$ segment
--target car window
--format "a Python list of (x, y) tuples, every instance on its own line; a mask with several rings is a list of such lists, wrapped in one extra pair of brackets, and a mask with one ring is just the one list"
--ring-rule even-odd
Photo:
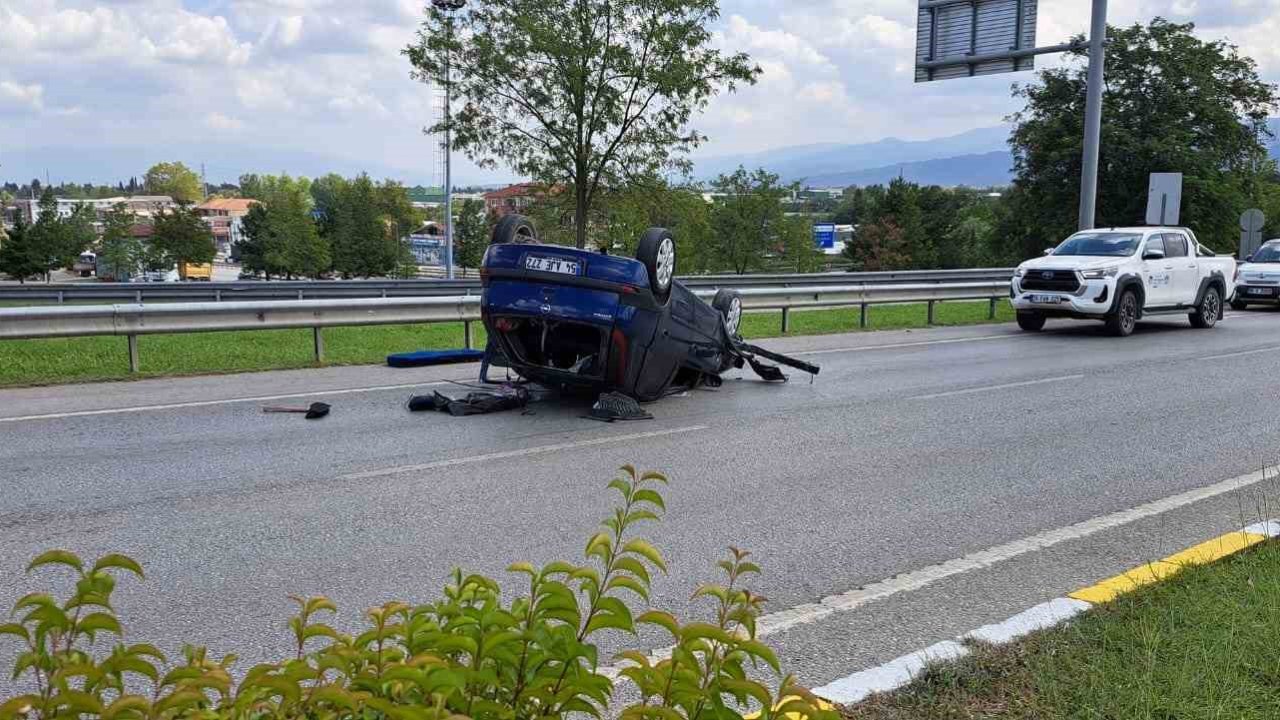
[(1280, 263), (1280, 245), (1270, 245), (1269, 244), (1261, 247), (1258, 251), (1253, 254), (1251, 262), (1258, 263)]
[(1153, 235), (1148, 239), (1143, 251), (1144, 256), (1145, 254), (1155, 251), (1164, 252), (1165, 248), (1162, 236), (1158, 235)]
[(1187, 245), (1185, 237), (1179, 234), (1163, 234), (1166, 256), (1171, 258), (1187, 256)]
[(1088, 231), (1074, 234), (1054, 250), (1053, 256), (1080, 256), (1125, 257), (1133, 255), (1141, 241), (1141, 235), (1135, 233), (1101, 232)]

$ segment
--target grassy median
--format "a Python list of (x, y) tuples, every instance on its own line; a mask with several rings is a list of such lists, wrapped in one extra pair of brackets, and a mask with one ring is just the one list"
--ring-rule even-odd
[[(122, 337), (98, 337), (45, 340), (0, 341), (0, 387), (109, 380), (143, 377), (224, 373), (314, 367), (311, 330), (272, 330), (148, 336), (139, 337), (140, 375), (129, 375), (126, 340)], [(463, 326), (459, 323), (445, 324), (331, 328), (324, 330), (326, 365), (382, 363), (388, 353), (463, 347)], [(858, 331), (859, 311), (855, 308), (791, 313), (791, 335), (810, 335)], [(925, 305), (871, 306), (868, 329), (877, 330), (927, 327)], [(939, 325), (957, 325), (989, 322), (987, 302), (959, 302), (938, 304), (934, 322)], [(781, 312), (745, 314), (743, 332), (749, 339), (781, 336)], [(999, 303), (997, 321), (1011, 321), (1013, 314), (1007, 302)], [(485, 336), (481, 323), (473, 323), (477, 347), (483, 347)]]
[(973, 718), (1058, 719), (1191, 720), (1205, 718), (1248, 720), (1280, 717), (1280, 543), (1269, 542), (1215, 564), (1188, 568), (1173, 578), (1139, 590), (1089, 612), (1065, 626), (1035, 634), (1022, 641), (999, 647), (980, 646), (968, 658), (930, 668), (904, 690), (873, 698), (843, 711), (847, 720), (953, 720)]

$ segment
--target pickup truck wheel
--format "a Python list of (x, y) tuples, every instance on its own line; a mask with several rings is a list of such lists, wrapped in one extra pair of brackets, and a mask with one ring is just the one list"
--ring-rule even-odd
[(494, 229), (490, 244), (529, 243), (537, 243), (537, 233), (531, 221), (522, 215), (514, 214), (508, 214), (499, 220)]
[(1137, 296), (1132, 290), (1126, 290), (1121, 295), (1115, 312), (1107, 316), (1106, 325), (1110, 334), (1119, 337), (1126, 337), (1132, 334), (1135, 328), (1138, 314), (1138, 303)]
[(1212, 328), (1217, 323), (1222, 307), (1220, 292), (1217, 287), (1211, 286), (1206, 290), (1199, 307), (1189, 314), (1191, 325), (1196, 328)]
[(1233, 299), (1230, 303), (1230, 305), (1233, 310), (1240, 311), (1247, 309), (1248, 303), (1238, 299)]
[(1046, 317), (1043, 313), (1019, 311), (1016, 315), (1017, 322), (1019, 326), (1023, 331), (1032, 332), (1038, 332), (1043, 329), (1046, 323)]

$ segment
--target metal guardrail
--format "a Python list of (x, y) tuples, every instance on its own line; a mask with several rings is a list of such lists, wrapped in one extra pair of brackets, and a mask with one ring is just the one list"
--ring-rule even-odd
[[(143, 335), (225, 331), (312, 328), (316, 361), (324, 361), (323, 327), (450, 322), (463, 322), (466, 347), (473, 347), (472, 323), (480, 318), (481, 297), (477, 294), (437, 297), (385, 298), (236, 302), (37, 306), (0, 309), (0, 340), (97, 336), (123, 336), (127, 337), (131, 372), (139, 371), (138, 337)], [(1009, 281), (936, 283), (818, 285), (759, 287), (744, 287), (740, 290), (746, 310), (782, 309), (782, 332), (789, 331), (791, 310), (855, 306), (860, 307), (860, 327), (866, 327), (869, 306), (877, 304), (927, 303), (929, 324), (935, 321), (935, 305), (940, 302), (963, 300), (989, 300), (989, 317), (994, 317), (997, 301), (1009, 293)], [(714, 295), (713, 289), (698, 288), (694, 292), (705, 299)]]
[[(444, 296), (479, 294), (482, 286), (478, 278), (451, 281), (439, 279), (402, 280), (189, 282), (175, 283), (88, 283), (0, 285), (0, 300), (49, 303), (80, 303), (93, 301), (142, 303), (160, 301), (169, 302), (295, 300)], [(844, 272), (809, 274), (774, 274), (693, 276), (680, 279), (690, 288), (700, 289), (827, 285), (1008, 281), (1013, 269), (985, 269), (876, 272)]]

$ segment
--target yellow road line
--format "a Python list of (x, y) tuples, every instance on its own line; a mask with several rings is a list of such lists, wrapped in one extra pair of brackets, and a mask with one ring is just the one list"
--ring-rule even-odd
[(1137, 588), (1176, 574), (1188, 566), (1209, 563), (1233, 554), (1268, 539), (1266, 535), (1236, 531), (1223, 535), (1157, 561), (1140, 566), (1071, 593), (1069, 597), (1095, 604), (1108, 602)]

